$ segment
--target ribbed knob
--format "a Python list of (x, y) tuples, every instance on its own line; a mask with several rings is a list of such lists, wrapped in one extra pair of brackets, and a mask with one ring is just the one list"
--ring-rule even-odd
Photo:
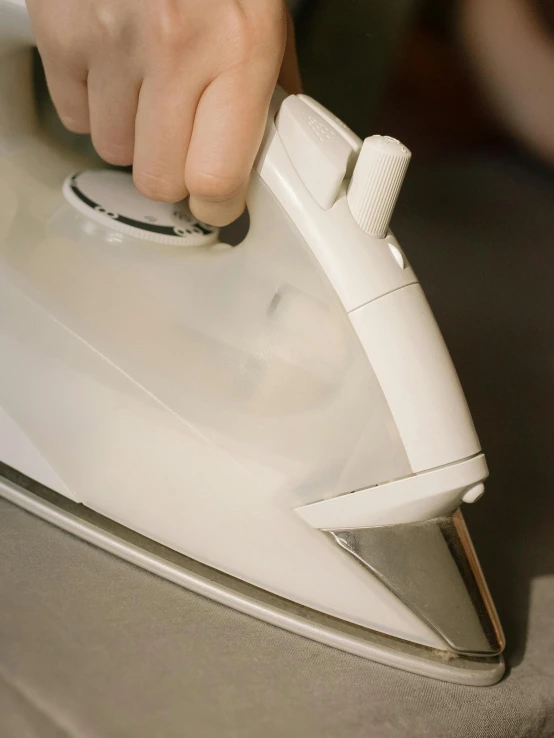
[(365, 139), (355, 167), (347, 194), (347, 199), (352, 215), (360, 227), (367, 233), (380, 238), (386, 236), (389, 224), (412, 153), (396, 139), (386, 136), (375, 135)]

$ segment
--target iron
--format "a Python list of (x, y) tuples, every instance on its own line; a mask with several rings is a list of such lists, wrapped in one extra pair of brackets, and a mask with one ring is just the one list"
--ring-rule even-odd
[(488, 470), (455, 370), (419, 283), (389, 223), (411, 154), (401, 143), (383, 135), (361, 140), (312, 98), (276, 92), (250, 186), (244, 232), (220, 231), (194, 219), (186, 204), (152, 203), (139, 195), (128, 172), (100, 167), (52, 134), (36, 110), (32, 68), (32, 36), (21, 0), (0, 0), (0, 332), (0, 494), (14, 504), (114, 554), (226, 605), (327, 645), (425, 676), (466, 684), (489, 685), (502, 678), (503, 634), (460, 511), (480, 496)]

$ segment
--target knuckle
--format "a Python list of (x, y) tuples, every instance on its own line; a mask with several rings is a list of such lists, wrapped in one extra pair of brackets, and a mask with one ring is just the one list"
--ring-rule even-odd
[(190, 192), (194, 194), (196, 198), (216, 201), (227, 200), (238, 194), (244, 185), (244, 181), (241, 177), (201, 171), (193, 171), (187, 177), (187, 185)]
[(187, 192), (184, 183), (173, 180), (156, 172), (151, 171), (147, 169), (143, 169), (133, 173), (135, 185), (141, 194), (149, 199), (157, 201), (174, 202), (180, 201), (186, 196)]
[(194, 40), (194, 24), (188, 23), (181, 5), (171, 0), (159, 0), (156, 4), (154, 14), (151, 18), (151, 35), (156, 51), (164, 57), (173, 58), (176, 53), (181, 53), (184, 47)]
[(239, 4), (232, 3), (229, 7), (226, 12), (225, 24), (224, 25), (227, 38), (226, 40), (233, 52), (240, 58), (246, 56), (252, 47), (254, 40), (255, 25), (253, 16), (249, 16)]
[(260, 49), (266, 56), (272, 47), (281, 45), (281, 40), (284, 35), (286, 26), (286, 17), (283, 5), (272, 1), (269, 5), (265, 2), (254, 4), (253, 9), (248, 12), (242, 9), (235, 12), (229, 26), (239, 49), (250, 51)]
[(94, 10), (93, 22), (93, 26), (96, 38), (103, 43), (115, 44), (120, 45), (124, 39), (128, 36), (130, 29), (130, 23), (124, 19), (119, 3), (114, 3), (109, 0), (96, 0), (93, 6)]
[(252, 67), (252, 64), (259, 64), (260, 68), (273, 67), (278, 65), (286, 37), (283, 24), (278, 17), (270, 18), (257, 9), (248, 12), (233, 5), (227, 11), (225, 22), (222, 26), (223, 34), (221, 48), (225, 50), (221, 52), (224, 62), (231, 68), (242, 70)]

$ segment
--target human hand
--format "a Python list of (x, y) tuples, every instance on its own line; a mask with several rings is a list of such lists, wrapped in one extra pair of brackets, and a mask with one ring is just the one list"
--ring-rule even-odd
[(250, 172), (261, 141), (271, 95), (278, 79), (290, 93), (301, 91), (291, 21), (282, 0), (26, 0), (52, 99), (64, 125), (75, 133), (91, 133), (93, 144), (102, 158), (114, 165), (133, 165), (134, 182), (143, 195), (153, 200), (178, 201), (190, 194), (190, 207), (196, 217), (214, 225), (226, 225), (243, 211)]

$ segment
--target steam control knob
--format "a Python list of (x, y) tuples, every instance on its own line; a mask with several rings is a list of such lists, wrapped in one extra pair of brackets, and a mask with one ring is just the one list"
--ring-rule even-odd
[(365, 139), (356, 163), (347, 194), (348, 205), (355, 220), (366, 233), (381, 238), (386, 237), (389, 224), (404, 178), (412, 153), (396, 139), (386, 136), (375, 135)]

